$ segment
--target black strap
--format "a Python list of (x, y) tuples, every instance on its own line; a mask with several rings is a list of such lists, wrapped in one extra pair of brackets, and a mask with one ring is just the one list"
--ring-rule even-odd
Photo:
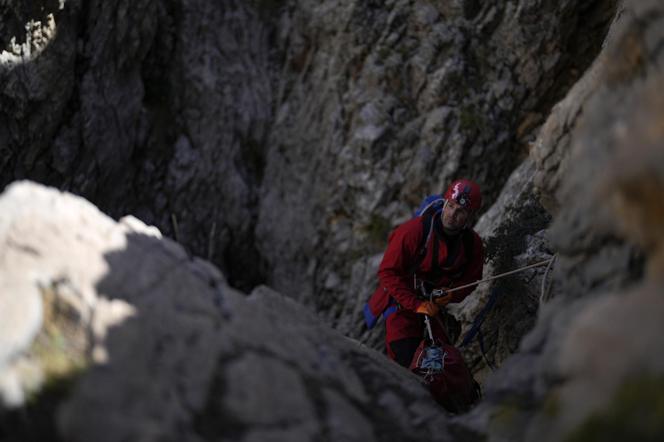
[(422, 230), (422, 236), (419, 243), (418, 248), (417, 256), (410, 273), (414, 275), (419, 268), (426, 255), (427, 247), (427, 239), (429, 238), (429, 234), (432, 228), (433, 218), (434, 214), (430, 213), (426, 213), (421, 216), (423, 229)]
[(432, 226), (434, 215), (434, 213), (427, 213), (421, 217), (422, 219), (423, 231), (423, 235), (420, 242), (418, 249), (419, 251), (419, 255), (423, 258), (426, 254), (426, 250), (427, 240), (429, 236)]
[(435, 228), (435, 220), (434, 222), (434, 232), (435, 238), (433, 242), (432, 265), (431, 272), (433, 275), (433, 280), (437, 280), (442, 272), (438, 258), (439, 256), (440, 241), (441, 239), (438, 234), (438, 232)]

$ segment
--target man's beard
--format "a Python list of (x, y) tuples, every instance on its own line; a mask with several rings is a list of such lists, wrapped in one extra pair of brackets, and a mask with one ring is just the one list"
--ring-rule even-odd
[(463, 231), (466, 226), (466, 224), (464, 224), (458, 227), (453, 228), (449, 227), (446, 226), (444, 214), (445, 213), (441, 214), (441, 222), (444, 232), (447, 234), (453, 235), (458, 234), (462, 231)]

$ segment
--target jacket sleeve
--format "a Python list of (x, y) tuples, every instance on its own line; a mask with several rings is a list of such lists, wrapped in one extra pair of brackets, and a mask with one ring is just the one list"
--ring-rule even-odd
[(397, 302), (405, 309), (415, 311), (422, 302), (417, 297), (413, 285), (413, 268), (416, 262), (420, 240), (423, 234), (420, 219), (418, 218), (403, 224), (393, 231), (389, 238), (387, 249), (378, 270), (378, 276), (380, 283)]
[[(462, 286), (476, 281), (482, 278), (484, 259), (484, 249), (481, 238), (474, 231), (473, 234), (474, 238), (473, 245), (474, 249), (472, 253), (472, 260), (467, 266), (460, 279), (455, 282), (454, 286)], [(462, 301), (475, 290), (476, 286), (472, 286), (452, 293), (452, 298), (450, 302), (457, 303)]]

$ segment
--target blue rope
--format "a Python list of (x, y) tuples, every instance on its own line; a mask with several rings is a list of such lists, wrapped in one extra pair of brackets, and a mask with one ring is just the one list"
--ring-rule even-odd
[(471, 328), (466, 335), (459, 347), (466, 347), (477, 335), (480, 348), (480, 350), (485, 361), (489, 367), (493, 370), (494, 368), (486, 356), (483, 336), (481, 332), (481, 327), (488, 314), (494, 306), (500, 293), (499, 287), (494, 287), (491, 292), (488, 301), (484, 307), (476, 317)]

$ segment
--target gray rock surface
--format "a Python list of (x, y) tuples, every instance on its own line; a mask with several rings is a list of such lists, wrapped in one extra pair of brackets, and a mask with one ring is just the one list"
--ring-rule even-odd
[[(490, 369), (488, 363), (498, 367), (505, 359), (516, 351), (523, 336), (533, 328), (542, 295), (541, 286), (547, 267), (543, 266), (516, 274), (507, 278), (480, 284), (473, 294), (457, 305), (453, 304), (447, 308), (461, 324), (461, 338), (465, 337), (472, 327), (476, 319), (487, 304), (493, 290), (499, 290), (495, 302), (482, 324), (481, 329), (486, 355), (482, 355), (478, 337), (464, 348), (464, 355), (469, 365), (479, 379), (483, 379)], [(485, 242), (486, 254), (484, 277), (490, 277), (535, 263), (542, 262), (552, 257), (552, 251), (545, 229), (552, 219), (540, 204), (533, 186), (533, 178), (536, 170), (534, 162), (529, 157), (513, 172), (493, 206), (486, 211), (478, 221), (475, 228)], [(544, 285), (548, 288), (551, 278), (550, 273)]]
[[(230, 288), (219, 271), (207, 262), (188, 256), (182, 248), (134, 218), (116, 223), (82, 199), (24, 181), (10, 186), (0, 199), (0, 243), (2, 247), (0, 305), (13, 305), (54, 311), (51, 322), (37, 318), (29, 323), (7, 321), (16, 310), (0, 309), (3, 338), (0, 371), (3, 405), (10, 405), (7, 393), (24, 392), (39, 400), (48, 383), (67, 381), (69, 385), (52, 404), (56, 430), (61, 440), (230, 440), (383, 440), (387, 438), (449, 440), (446, 414), (436, 405), (416, 377), (379, 354), (329, 328), (303, 305), (261, 286), (247, 296)], [(30, 411), (8, 435), (20, 439), (21, 433), (55, 438), (31, 419)], [(62, 358), (70, 362), (60, 372), (48, 369)], [(39, 351), (39, 334), (54, 340), (45, 344), (49, 352)], [(30, 362), (31, 372), (13, 369), (22, 361)], [(28, 374), (41, 373), (40, 379), (27, 386)], [(10, 376), (15, 384), (10, 392), (4, 380)], [(4, 415), (2, 433), (11, 419)], [(14, 406), (24, 398), (13, 396)], [(69, 350), (78, 342), (77, 353)]]
[[(516, 440), (612, 440), (615, 436), (657, 440), (664, 432), (647, 404), (661, 400), (663, 371), (657, 349), (662, 330), (659, 295), (662, 291), (661, 230), (653, 225), (661, 221), (662, 181), (662, 151), (661, 120), (664, 108), (659, 94), (664, 78), (661, 73), (663, 33), (661, 23), (664, 12), (660, 1), (624, 2), (597, 62), (563, 102), (557, 106), (540, 134), (536, 149), (550, 149), (537, 154), (538, 176), (533, 182), (547, 183), (542, 192), (556, 216), (548, 234), (552, 249), (558, 253), (551, 299), (542, 306), (534, 329), (522, 340), (518, 352), (486, 381), (486, 402), (462, 419), (462, 425), (493, 441)], [(552, 170), (549, 162), (556, 154), (564, 157)], [(561, 137), (559, 124), (564, 120), (567, 133)]]
[(0, 65), (0, 82), (3, 94), (0, 104), (0, 182), (3, 186), (16, 179), (28, 178), (82, 195), (115, 218), (131, 213), (186, 245), (188, 249), (232, 271), (241, 286), (260, 280), (257, 254), (253, 247), (253, 220), (256, 216), (255, 191), (262, 169), (264, 142), (272, 116), (273, 77), (278, 71), (269, 68), (268, 26), (255, 8), (245, 2), (184, 2), (160, 0), (86, 2), (71, 0), (59, 2), (43, 0), (28, 7), (21, 1), (6, 1), (8, 24), (0, 30), (4, 43), (13, 37), (24, 38), (23, 25), (36, 16), (52, 15), (55, 28), (51, 40), (38, 54)]
[[(17, 185), (11, 188), (11, 198), (34, 198), (34, 204), (0, 201), (0, 316), (0, 396), (4, 405), (27, 403), (30, 420), (0, 419), (0, 433), (13, 424), (15, 441), (25, 439), (25, 422), (68, 439), (286, 440), (487, 439), (491, 441), (607, 439), (620, 433), (662, 439), (662, 418), (643, 405), (662, 400), (662, 362), (658, 355), (663, 265), (662, 83), (664, 11), (658, 0), (572, 2), (508, 1), (269, 2), (145, 0), (4, 2), (0, 22), (0, 183), (26, 177), (83, 195), (113, 217), (134, 213), (117, 224), (74, 197)], [(361, 324), (361, 306), (375, 286), (375, 272), (390, 229), (408, 217), (424, 195), (439, 191), (456, 175), (477, 179), (486, 191), (486, 210), (476, 225), (489, 250), (485, 276), (558, 254), (549, 295), (539, 299), (544, 268), (496, 283), (504, 292), (484, 325), (490, 360), (501, 367), (490, 375), (475, 344), (465, 352), (471, 366), (485, 382), (485, 402), (450, 425), (414, 378), (344, 334), (381, 349), (382, 327), (369, 332)], [(466, 332), (494, 285), (487, 285), (453, 311)], [(260, 285), (249, 297), (229, 287), (251, 288), (265, 281), (290, 299)], [(192, 255), (208, 258), (228, 275), (229, 283), (214, 266)], [(161, 239), (161, 231), (185, 246)]]
[(183, 244), (194, 254), (210, 259), (226, 272), (232, 284), (245, 290), (264, 282), (313, 306), (341, 328), (336, 311), (356, 302), (348, 284), (355, 263), (382, 251), (388, 229), (405, 218), (425, 194), (440, 191), (452, 177), (463, 175), (477, 179), (485, 188), (489, 203), (521, 159), (553, 103), (566, 91), (594, 57), (613, 12), (614, 2), (465, 2), (392, 1), (381, 3), (342, 1), (320, 4), (306, 0), (209, 3), (160, 0), (85, 2), (73, 0), (25, 2), (6, 0), (0, 37), (8, 44), (12, 37), (23, 38), (25, 23), (53, 16), (56, 30), (50, 43), (21, 62), (0, 65), (3, 93), (0, 103), (0, 185), (25, 177), (82, 195), (116, 219), (130, 212)]
[[(372, 5), (354, 2), (317, 3), (301, 1), (280, 27), (286, 60), (275, 111), (275, 123), (271, 131), (257, 225), (257, 245), (268, 263), (268, 284), (316, 307), (346, 334), (358, 328), (336, 314), (345, 303), (355, 307), (357, 292), (350, 285), (355, 264), (363, 262), (365, 256), (383, 251), (389, 229), (408, 218), (425, 195), (442, 191), (452, 178), (463, 175), (477, 180), (484, 187), (488, 208), (516, 166), (527, 153), (528, 143), (555, 101), (591, 61), (599, 47), (613, 12), (614, 2), (590, 2), (581, 7), (577, 2), (459, 2), (393, 1)], [(581, 37), (580, 28), (593, 30)]]

